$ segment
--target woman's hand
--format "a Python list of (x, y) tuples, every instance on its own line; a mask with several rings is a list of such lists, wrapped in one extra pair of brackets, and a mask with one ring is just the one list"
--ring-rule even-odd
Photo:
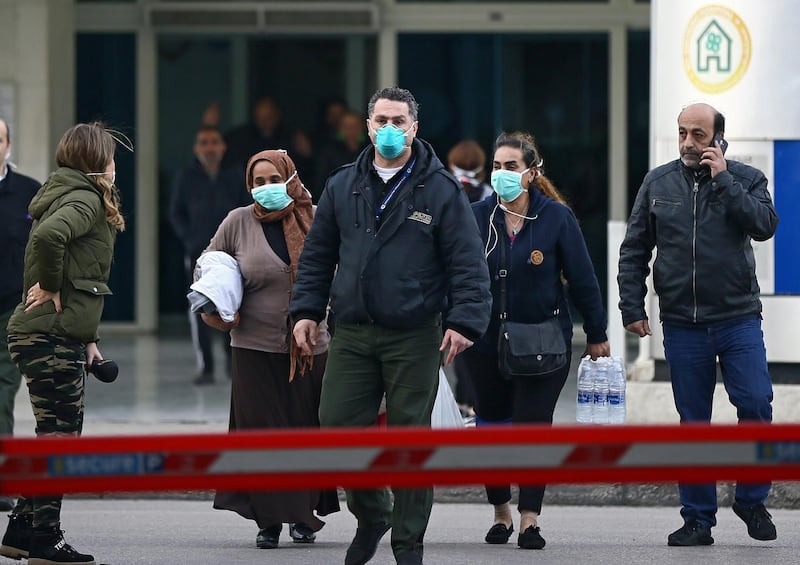
[(228, 331), (238, 326), (240, 319), (238, 311), (234, 315), (234, 320), (230, 322), (226, 322), (216, 313), (210, 315), (205, 313), (201, 313), (201, 317), (204, 323), (211, 327), (221, 331)]
[(587, 344), (586, 348), (581, 356), (582, 357), (589, 355), (593, 361), (600, 357), (611, 357), (610, 345), (608, 341), (605, 342), (593, 344)]
[(91, 342), (86, 344), (86, 364), (87, 370), (92, 366), (93, 361), (100, 361), (104, 359), (98, 347), (96, 342)]
[(52, 292), (47, 291), (41, 288), (38, 282), (27, 291), (25, 305), (26, 303), (25, 313), (40, 305), (44, 304), (49, 301), (53, 302), (58, 313), (62, 313), (62, 308), (60, 298), (60, 291)]

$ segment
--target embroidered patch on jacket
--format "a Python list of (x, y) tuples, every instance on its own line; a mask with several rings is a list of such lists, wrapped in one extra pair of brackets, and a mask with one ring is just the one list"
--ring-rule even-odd
[(537, 266), (542, 264), (544, 260), (543, 253), (539, 250), (533, 250), (530, 255), (530, 259), (532, 264)]
[(414, 211), (408, 218), (408, 219), (420, 222), (429, 225), (432, 221), (432, 216), (418, 211)]

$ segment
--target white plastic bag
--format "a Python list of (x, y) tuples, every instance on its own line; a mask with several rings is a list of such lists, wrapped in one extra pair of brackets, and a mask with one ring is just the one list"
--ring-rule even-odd
[(439, 384), (431, 418), (431, 428), (464, 428), (464, 422), (450, 386), (443, 369), (440, 366), (439, 373)]

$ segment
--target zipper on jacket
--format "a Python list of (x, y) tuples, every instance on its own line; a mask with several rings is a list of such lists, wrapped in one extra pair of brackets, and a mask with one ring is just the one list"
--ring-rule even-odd
[(693, 305), (693, 322), (697, 323), (697, 309), (698, 311), (696, 288), (696, 247), (697, 225), (697, 197), (699, 189), (698, 181), (695, 178), (693, 186), (693, 207), (692, 244), (692, 283)]

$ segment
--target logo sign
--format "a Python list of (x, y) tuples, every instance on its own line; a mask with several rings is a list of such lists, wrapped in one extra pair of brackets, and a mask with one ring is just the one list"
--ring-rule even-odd
[(749, 32), (743, 20), (730, 8), (718, 5), (709, 5), (698, 10), (691, 18), (684, 34), (683, 49), (683, 60), (685, 71), (695, 87), (704, 93), (715, 94), (729, 90), (741, 80), (749, 66), (752, 53), (752, 45)]

